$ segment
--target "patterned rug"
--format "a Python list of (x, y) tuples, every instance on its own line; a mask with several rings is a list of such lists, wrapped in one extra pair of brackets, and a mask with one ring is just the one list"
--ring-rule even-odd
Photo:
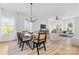
[[(40, 49), (39, 51), (40, 55), (79, 55), (79, 47), (73, 46), (71, 45), (70, 49), (69, 50), (65, 49), (68, 48), (64, 45), (62, 45), (60, 41), (56, 41), (48, 40), (46, 43), (46, 50), (45, 52), (44, 48)], [(18, 41), (13, 41), (7, 44), (9, 45), (8, 48), (8, 55), (37, 55), (37, 49), (36, 48), (33, 50), (28, 47), (30, 46), (25, 45), (23, 51), (20, 50), (22, 49), (18, 47), (17, 42)]]
[[(15, 42), (11, 42), (9, 43), (9, 47), (8, 54), (11, 55), (37, 55), (37, 49), (36, 48), (33, 50), (29, 48), (29, 47), (25, 45), (23, 51), (20, 51), (22, 50), (18, 47), (17, 42), (18, 41), (13, 41)], [(45, 48), (43, 48), (39, 50), (41, 56), (42, 55), (54, 55), (63, 47), (59, 44), (53, 43), (52, 45), (52, 40), (51, 42), (50, 40), (46, 42), (46, 51), (43, 49)], [(13, 43), (13, 44), (12, 45), (12, 43)]]

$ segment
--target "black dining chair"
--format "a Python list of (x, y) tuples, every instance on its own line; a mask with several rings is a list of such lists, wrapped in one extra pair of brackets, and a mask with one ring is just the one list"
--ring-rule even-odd
[(18, 41), (17, 46), (20, 42), (20, 39), (19, 41), (21, 32), (17, 32), (17, 39)]
[[(46, 50), (45, 44), (46, 42), (47, 33), (43, 32), (39, 32), (38, 34), (38, 38), (35, 38), (33, 41), (33, 50), (36, 46), (37, 50), (37, 54), (39, 55), (39, 49), (44, 48), (45, 52)], [(43, 46), (40, 45), (44, 44), (43, 45)]]
[(30, 43), (29, 45), (30, 40), (28, 36), (26, 36), (28, 37), (24, 39), (22, 35), (22, 33), (17, 33), (17, 34), (19, 45), (20, 48), (22, 45), (21, 51), (23, 51), (24, 44), (26, 43), (27, 46), (28, 44), (31, 49)]

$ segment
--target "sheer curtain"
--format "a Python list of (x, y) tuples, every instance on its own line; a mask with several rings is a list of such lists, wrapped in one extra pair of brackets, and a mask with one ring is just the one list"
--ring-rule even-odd
[(24, 21), (25, 27), (25, 31), (32, 32), (32, 22), (26, 21), (27, 20)]
[(15, 23), (15, 19), (11, 17), (7, 17), (3, 16), (1, 18), (1, 31), (2, 37), (2, 41), (5, 41), (14, 40), (14, 35)]

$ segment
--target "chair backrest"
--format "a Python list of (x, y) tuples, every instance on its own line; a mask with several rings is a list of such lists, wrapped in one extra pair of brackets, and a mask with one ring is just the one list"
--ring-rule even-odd
[(38, 35), (38, 42), (41, 41), (45, 41), (46, 42), (47, 33), (45, 32), (39, 32)]
[(22, 41), (22, 36), (21, 32), (17, 32), (17, 36), (18, 40)]

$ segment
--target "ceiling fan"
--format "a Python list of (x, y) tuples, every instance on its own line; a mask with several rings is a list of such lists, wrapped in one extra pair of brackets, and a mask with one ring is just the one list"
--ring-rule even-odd
[(56, 20), (63, 20), (57, 16), (56, 15)]

